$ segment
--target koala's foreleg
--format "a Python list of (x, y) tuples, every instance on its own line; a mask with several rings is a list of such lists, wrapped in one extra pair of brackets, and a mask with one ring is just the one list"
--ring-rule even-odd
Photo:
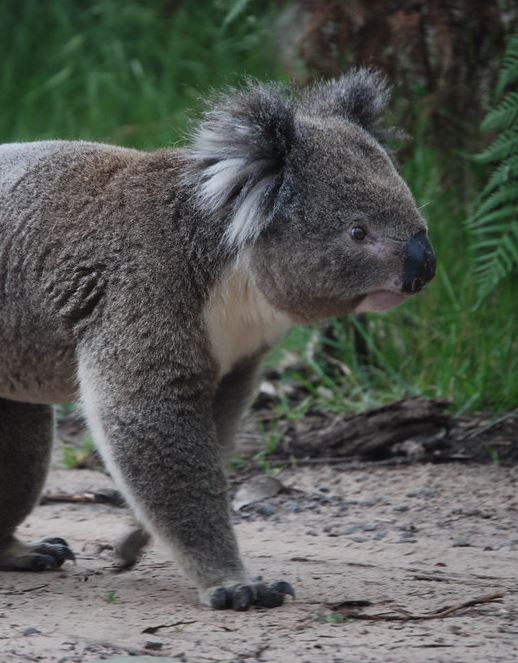
[(209, 389), (202, 379), (177, 373), (172, 377), (164, 367), (169, 358), (159, 356), (161, 349), (141, 356), (134, 369), (130, 362), (122, 365), (109, 358), (104, 346), (100, 351), (91, 350), (81, 353), (79, 372), (81, 391), (87, 419), (109, 469), (142, 524), (169, 546), (177, 560), (197, 585), (202, 602), (215, 608), (245, 609), (252, 605), (281, 605), (285, 592), (292, 593), (286, 582), (270, 586), (249, 581), (241, 560), (230, 520), (225, 478), (220, 459), (220, 449), (213, 414), (213, 404)]
[[(234, 438), (242, 416), (253, 397), (258, 367), (262, 353), (255, 357), (245, 360), (220, 381), (213, 402), (213, 412), (218, 442), (220, 446), (221, 457), (223, 461), (228, 461), (228, 457), (232, 453)], [(150, 537), (143, 527), (137, 527), (130, 531), (116, 546), (116, 553), (118, 565), (117, 569), (123, 571), (133, 567), (140, 557), (142, 550), (149, 541)]]
[(67, 559), (74, 560), (74, 555), (62, 538), (49, 538), (25, 544), (14, 536), (16, 527), (27, 517), (37, 502), (47, 474), (53, 433), (53, 412), (51, 406), (23, 403), (0, 399), (0, 466), (2, 475), (0, 479), (0, 570), (44, 571), (58, 568)]

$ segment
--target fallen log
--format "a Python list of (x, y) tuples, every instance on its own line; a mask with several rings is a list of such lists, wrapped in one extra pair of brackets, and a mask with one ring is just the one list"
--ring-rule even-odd
[(411, 441), (429, 443), (443, 436), (452, 423), (452, 418), (446, 412), (449, 402), (442, 400), (427, 400), (416, 398), (397, 401), (388, 405), (372, 409), (361, 414), (337, 417), (330, 424), (319, 429), (306, 430), (298, 432), (296, 426), (285, 439), (283, 446), (283, 452), (292, 457), (316, 456), (343, 457), (381, 458), (390, 455), (395, 445)]

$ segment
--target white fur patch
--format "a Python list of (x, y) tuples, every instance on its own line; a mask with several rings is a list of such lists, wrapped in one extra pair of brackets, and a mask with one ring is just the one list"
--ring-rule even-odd
[[(271, 175), (260, 177), (244, 196), (239, 197), (239, 191), (249, 182), (249, 178), (260, 173), (267, 160), (259, 159), (253, 162), (242, 144), (233, 144), (224, 132), (216, 131), (206, 127), (201, 127), (194, 136), (192, 147), (189, 151), (189, 159), (195, 163), (216, 162), (202, 168), (193, 176), (188, 176), (196, 191), (195, 196), (198, 205), (205, 213), (214, 214), (228, 203), (232, 194), (238, 194), (237, 203), (234, 204), (224, 238), (225, 244), (230, 248), (239, 248), (256, 239), (263, 228), (265, 219), (261, 204), (274, 179)], [(245, 125), (232, 126), (232, 132), (246, 136), (251, 130)]]
[(232, 219), (225, 233), (225, 241), (229, 247), (241, 247), (257, 238), (262, 229), (264, 221), (264, 213), (261, 208), (261, 201), (274, 178), (272, 175), (264, 178), (256, 184), (236, 208)]
[(202, 174), (202, 183), (199, 188), (198, 193), (198, 198), (204, 208), (212, 212), (225, 204), (233, 188), (240, 179), (242, 171), (246, 164), (245, 160), (237, 157), (222, 160), (206, 168)]
[(224, 274), (221, 280), (212, 291), (204, 312), (204, 316), (214, 357), (220, 367), (220, 376), (226, 375), (241, 359), (252, 356), (261, 350), (273, 346), (293, 323), (288, 315), (273, 308), (255, 284), (245, 257), (240, 257)]

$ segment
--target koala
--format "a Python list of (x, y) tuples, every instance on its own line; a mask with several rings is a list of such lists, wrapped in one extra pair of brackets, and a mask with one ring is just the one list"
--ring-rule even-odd
[(434, 276), (435, 259), (424, 222), (386, 147), (381, 121), (389, 93), (382, 76), (361, 68), (300, 91), (276, 85), (251, 82), (212, 100), (185, 147), (148, 152), (88, 142), (50, 141), (0, 145), (0, 569), (48, 571), (75, 557), (64, 539), (56, 537), (26, 543), (16, 537), (16, 529), (36, 505), (47, 472), (54, 427), (52, 404), (80, 400), (89, 426), (106, 465), (142, 527), (120, 548), (131, 564), (150, 534), (162, 541), (197, 588), (202, 603), (216, 609), (245, 610), (251, 606), (277, 607), (294, 591), (286, 580), (260, 581), (247, 575), (230, 521), (224, 461), (241, 415), (252, 397), (259, 361), (292, 325), (311, 323), (333, 315), (388, 310), (422, 289)]

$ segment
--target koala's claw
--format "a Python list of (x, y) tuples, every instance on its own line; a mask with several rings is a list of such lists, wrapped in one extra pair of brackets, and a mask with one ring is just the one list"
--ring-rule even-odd
[(7, 570), (39, 572), (49, 570), (54, 570), (62, 566), (67, 559), (75, 562), (75, 556), (65, 540), (61, 538), (56, 537), (54, 538), (46, 538), (30, 544), (24, 544), (14, 539), (4, 550), (0, 551), (0, 570)]
[(50, 565), (48, 568), (59, 568), (67, 560), (73, 561), (75, 563), (76, 559), (75, 555), (69, 547), (67, 542), (63, 539), (58, 537), (53, 538), (45, 538), (31, 546), (31, 551), (46, 557), (51, 558), (54, 562), (55, 566)]
[(238, 611), (246, 611), (252, 606), (269, 608), (278, 607), (284, 603), (285, 595), (290, 595), (295, 599), (295, 593), (292, 586), (288, 582), (282, 581), (277, 581), (267, 585), (261, 582), (250, 584), (239, 584), (228, 587), (219, 587), (212, 591), (209, 599), (211, 607), (216, 610), (231, 609)]

